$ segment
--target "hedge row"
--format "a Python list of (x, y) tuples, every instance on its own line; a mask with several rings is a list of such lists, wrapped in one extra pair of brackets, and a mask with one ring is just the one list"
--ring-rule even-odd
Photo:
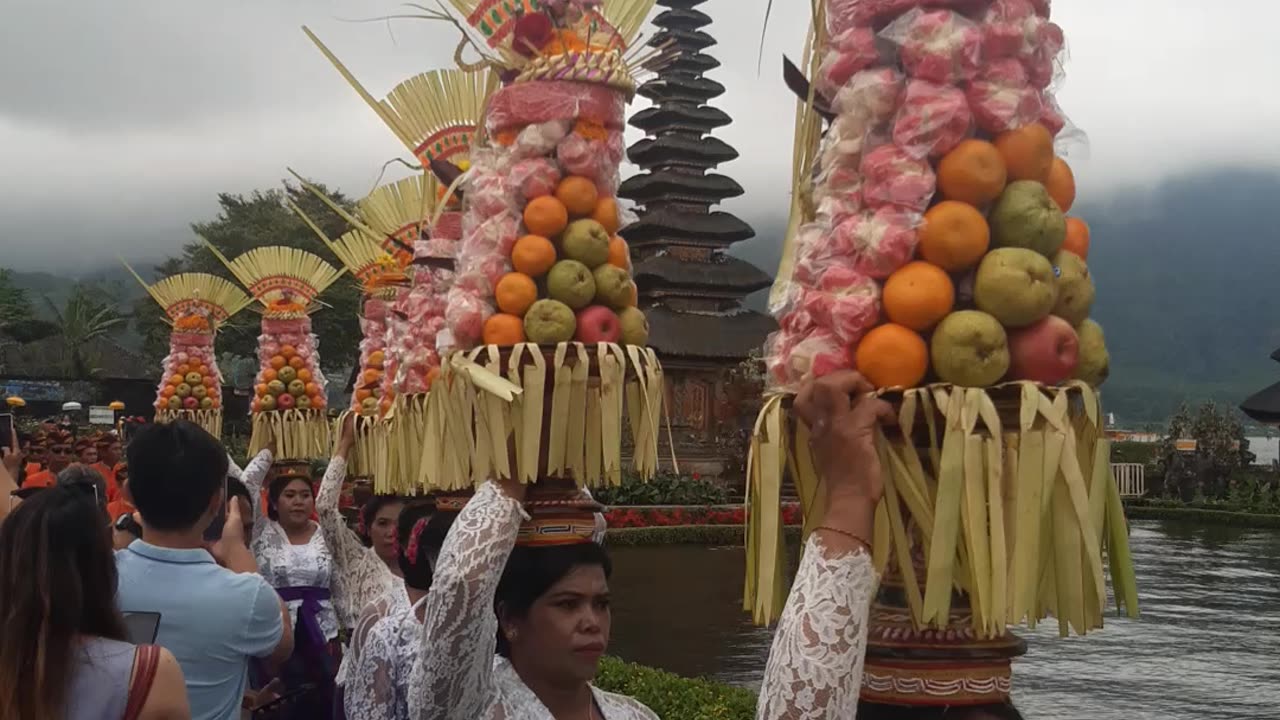
[[(657, 526), (712, 525), (744, 525), (746, 521), (746, 509), (742, 504), (735, 505), (611, 506), (604, 512), (609, 528), (644, 528)], [(787, 525), (798, 525), (804, 520), (799, 503), (783, 503), (781, 510), (782, 522)]]
[[(605, 538), (610, 546), (692, 545), (711, 545), (716, 546), (743, 545), (745, 541), (745, 528), (740, 525), (688, 525), (686, 526), (671, 526), (609, 529)], [(800, 527), (787, 527), (783, 530), (789, 542), (799, 539)]]
[(1126, 515), (1131, 519), (1155, 519), (1243, 528), (1275, 529), (1280, 528), (1280, 515), (1272, 515), (1187, 507), (1152, 506), (1140, 503), (1131, 503), (1126, 505)]
[(604, 658), (594, 684), (604, 690), (632, 697), (643, 703), (665, 720), (751, 720), (755, 716), (757, 695), (749, 691), (700, 679), (688, 679), (663, 671), (622, 661), (614, 658)]

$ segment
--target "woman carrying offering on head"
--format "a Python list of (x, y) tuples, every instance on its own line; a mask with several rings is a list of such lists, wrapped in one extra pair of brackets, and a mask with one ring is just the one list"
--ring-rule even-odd
[[(364, 631), (389, 610), (408, 603), (396, 546), (397, 520), (404, 505), (403, 500), (395, 496), (374, 496), (360, 510), (359, 532), (351, 530), (339, 509), (339, 501), (347, 470), (347, 461), (355, 442), (355, 414), (350, 414), (343, 423), (339, 443), (323, 477), (315, 505), (324, 539), (331, 552), (333, 568), (333, 601), (343, 627), (356, 629), (349, 650), (344, 655), (336, 680), (338, 686), (345, 687), (349, 671), (362, 644)], [(362, 621), (362, 611), (376, 603), (381, 611)]]
[(409, 505), (400, 513), (397, 535), (405, 540), (399, 546), (398, 561), (403, 573), (407, 601), (398, 605), (373, 623), (364, 634), (362, 648), (349, 667), (345, 706), (347, 720), (405, 720), (409, 719), (408, 700), (411, 693), (410, 676), (421, 645), (425, 601), (433, 580), (433, 571), (446, 535), (457, 513), (436, 510), (432, 500)]
[(426, 603), (418, 657), (414, 661), (409, 701), (410, 717), (426, 720), (492, 720), (512, 718), (535, 720), (649, 720), (656, 717), (650, 709), (630, 698), (602, 691), (590, 685), (608, 645), (611, 618), (608, 579), (612, 567), (607, 551), (592, 539), (597, 525), (591, 510), (558, 514), (555, 522), (541, 524), (522, 509), (526, 486), (512, 480), (486, 481), (460, 512), (442, 548)]
[[(269, 448), (261, 451), (241, 473), (254, 505), (254, 521), (250, 546), (257, 560), (260, 572), (289, 605), (296, 639), (294, 655), (281, 667), (280, 676), (289, 691), (311, 682), (316, 688), (311, 697), (295, 706), (298, 718), (328, 718), (332, 710), (335, 678), (340, 648), (338, 641), (339, 622), (332, 598), (333, 555), (318, 524), (311, 519), (316, 508), (307, 463), (273, 463), (273, 451)], [(267, 518), (261, 518), (261, 486), (267, 477)]]

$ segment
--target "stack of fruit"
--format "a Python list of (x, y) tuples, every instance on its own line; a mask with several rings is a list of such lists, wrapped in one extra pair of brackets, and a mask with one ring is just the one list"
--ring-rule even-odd
[(794, 238), (791, 282), (774, 306), (782, 329), (770, 340), (770, 365), (775, 383), (790, 385), (803, 376), (853, 366), (878, 387), (914, 387), (930, 380), (981, 388), (1012, 379), (1054, 384), (1077, 378), (1096, 386), (1106, 379), (1108, 358), (1100, 327), (1088, 318), (1095, 294), (1087, 263), (1089, 229), (1082, 219), (1065, 217), (1075, 198), (1072, 169), (1054, 151), (1054, 135), (1065, 125), (1047, 89), (1062, 42), (1061, 30), (1047, 19), (1047, 8), (1025, 0), (997, 0), (989, 3), (955, 3), (956, 9), (920, 8), (926, 3), (833, 3), (829, 23), (833, 38), (819, 65), (814, 87), (826, 97), (835, 116), (819, 149), (813, 190), (814, 214)]
[(157, 421), (164, 422), (182, 418), (196, 423), (217, 438), (221, 434), (221, 377), (217, 366), (214, 342), (218, 326), (252, 302), (251, 298), (229, 281), (204, 273), (182, 273), (149, 285), (126, 264), (127, 268), (164, 310), (171, 327), (169, 351), (162, 363), (162, 378), (158, 386), (155, 404)]
[[(630, 257), (627, 242), (617, 235), (620, 217), (615, 199), (600, 196), (594, 181), (586, 177), (570, 175), (556, 182), (524, 183), (519, 192), (526, 203), (522, 210), (522, 235), (510, 249), (510, 263), (514, 270), (501, 276), (494, 290), (498, 312), (485, 321), (481, 340), (486, 344), (508, 346), (527, 341), (539, 344), (553, 344), (574, 340), (586, 343), (617, 343), (645, 345), (649, 332), (644, 314), (636, 306), (636, 287), (630, 275)], [(558, 177), (561, 170), (548, 159), (542, 159), (551, 177)]]
[(325, 388), (326, 381), (316, 361), (318, 341), (310, 331), (309, 317), (298, 320), (263, 321), (263, 333), (259, 338), (258, 354), (260, 366), (255, 385), (255, 396), (250, 409), (255, 413), (294, 410), (322, 410), (326, 407)]

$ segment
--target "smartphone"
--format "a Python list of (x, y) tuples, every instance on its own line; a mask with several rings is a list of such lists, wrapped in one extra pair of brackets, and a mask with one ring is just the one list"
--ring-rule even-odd
[(15, 434), (14, 423), (14, 419), (12, 413), (0, 413), (0, 448), (8, 449), (14, 447)]
[(159, 612), (123, 612), (126, 629), (127, 641), (135, 645), (155, 643), (161, 616)]
[(226, 520), (226, 511), (227, 505), (230, 499), (229, 490), (229, 476), (225, 476), (224, 481), (223, 496), (219, 511), (210, 525), (206, 530), (203, 537), (206, 542), (217, 542), (221, 539), (223, 530)]
[(278, 712), (282, 711), (308, 693), (315, 689), (315, 685), (309, 682), (297, 688), (287, 691), (277, 698), (252, 709), (253, 718), (267, 718), (274, 717)]

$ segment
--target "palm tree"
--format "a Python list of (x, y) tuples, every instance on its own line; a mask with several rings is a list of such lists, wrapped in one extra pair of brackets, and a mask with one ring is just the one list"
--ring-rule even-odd
[(106, 337), (116, 328), (124, 324), (125, 320), (113, 306), (96, 297), (84, 285), (76, 285), (61, 309), (46, 297), (45, 302), (54, 316), (63, 349), (63, 369), (73, 379), (83, 379), (95, 376), (99, 372), (89, 348), (96, 341)]

